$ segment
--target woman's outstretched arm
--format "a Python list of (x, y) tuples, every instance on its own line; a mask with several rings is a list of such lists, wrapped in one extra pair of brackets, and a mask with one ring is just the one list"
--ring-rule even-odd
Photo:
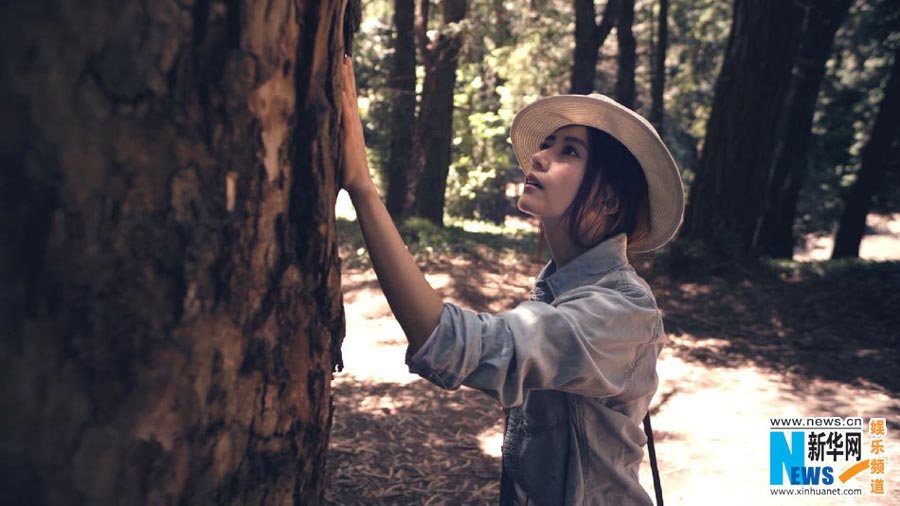
[(428, 283), (404, 244), (372, 181), (366, 156), (362, 127), (358, 111), (355, 80), (350, 57), (345, 57), (343, 67), (343, 139), (344, 171), (342, 186), (349, 194), (356, 210), (359, 224), (376, 274), (390, 307), (406, 335), (413, 352), (422, 346), (438, 325), (443, 308), (443, 301)]

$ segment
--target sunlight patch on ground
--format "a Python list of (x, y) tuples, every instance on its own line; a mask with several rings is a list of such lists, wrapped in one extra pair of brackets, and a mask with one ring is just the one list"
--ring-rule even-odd
[[(867, 217), (867, 227), (873, 232), (864, 236), (860, 245), (860, 258), (866, 260), (884, 261), (889, 260), (900, 260), (900, 213), (881, 215), (870, 213)], [(833, 234), (810, 234), (805, 237), (805, 245), (796, 249), (794, 255), (794, 260), (802, 261), (823, 260), (829, 259), (832, 253), (834, 238)]]
[[(345, 306), (347, 327), (342, 350), (344, 370), (335, 374), (335, 382), (345, 378), (363, 381), (407, 384), (420, 379), (418, 375), (410, 374), (405, 363), (406, 341), (401, 328), (394, 318), (390, 316), (368, 319), (355, 305), (351, 307)], [(378, 312), (390, 314), (383, 296), (379, 292), (378, 297), (359, 297), (365, 301), (364, 306), (371, 312), (372, 308), (379, 308)]]
[(493, 427), (484, 431), (477, 436), (482, 451), (487, 455), (496, 458), (502, 458), (502, 442), (503, 440), (502, 425)]
[[(885, 417), (889, 420), (900, 420), (900, 400), (893, 398), (880, 387), (862, 382), (851, 384), (813, 378), (802, 378), (752, 365), (714, 367), (701, 362), (682, 359), (679, 350), (704, 348), (715, 356), (729, 341), (712, 337), (700, 339), (684, 334), (668, 336), (672, 343), (662, 351), (659, 363), (659, 389), (653, 401), (653, 423), (665, 497), (669, 504), (726, 504), (733, 506), (768, 504), (796, 505), (798, 500), (778, 502), (768, 494), (768, 424), (771, 417), (840, 416)], [(409, 373), (405, 363), (406, 341), (402, 330), (393, 318), (372, 272), (346, 271), (344, 277), (345, 297), (347, 332), (342, 350), (346, 369), (335, 375), (335, 385), (347, 381), (408, 385), (423, 379)], [(878, 499), (867, 497), (850, 503), (832, 496), (798, 503), (819, 505), (868, 504), (882, 505), (896, 504), (896, 486), (900, 481), (900, 466), (888, 466), (886, 478), (892, 495)], [(363, 399), (363, 409), (375, 413), (401, 410), (411, 400), (403, 394), (394, 398), (371, 394)], [(502, 421), (476, 435), (480, 453), (499, 459), (503, 425)], [(442, 286), (445, 299), (450, 300), (462, 281), (446, 273), (437, 273), (428, 280)], [(652, 497), (654, 488), (648, 460), (645, 456), (640, 472), (641, 483)], [(438, 409), (444, 416), (463, 416), (454, 402), (443, 401)], [(893, 462), (900, 460), (900, 441), (889, 436), (888, 457)], [(494, 283), (511, 288), (514, 283), (489, 277), (480, 278), (477, 284)], [(469, 268), (454, 265), (453, 271), (464, 271)], [(869, 481), (862, 475), (860, 484), (867, 485)]]
[[(683, 360), (670, 349), (665, 349), (659, 359), (660, 386), (651, 408), (660, 407), (652, 421), (657, 442), (657, 453), (666, 500), (673, 504), (696, 504), (701, 497), (705, 504), (728, 504), (732, 506), (766, 504), (797, 504), (793, 502), (776, 502), (768, 493), (769, 417), (830, 416), (862, 416), (865, 420), (876, 415), (895, 420), (900, 410), (900, 402), (883, 393), (826, 380), (813, 380), (801, 387), (792, 387), (796, 382), (789, 376), (753, 366), (730, 368), (711, 367)], [(648, 457), (644, 458), (640, 478), (646, 489), (652, 493), (652, 477)], [(818, 496), (814, 504), (843, 505), (844, 499)], [(888, 469), (888, 483), (897, 484), (900, 474), (896, 469)], [(854, 504), (891, 504), (886, 500), (867, 498)], [(888, 447), (891, 460), (900, 458), (897, 444)], [(869, 486), (864, 477), (859, 479), (859, 486)]]
[(415, 404), (415, 399), (410, 396), (380, 395), (367, 396), (361, 399), (354, 409), (360, 412), (378, 415), (391, 415), (397, 410), (406, 409)]
[(714, 350), (726, 347), (730, 343), (727, 340), (718, 338), (700, 338), (691, 336), (688, 334), (677, 335), (671, 334), (667, 337), (673, 344), (677, 343), (678, 347), (683, 348), (692, 348), (696, 349), (700, 348), (708, 350)]
[(339, 192), (336, 200), (335, 211), (336, 218), (340, 218), (352, 221), (356, 221), (356, 213), (349, 195), (345, 190), (341, 189)]

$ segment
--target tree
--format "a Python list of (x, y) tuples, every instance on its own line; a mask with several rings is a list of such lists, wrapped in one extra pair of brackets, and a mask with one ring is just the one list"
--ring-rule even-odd
[(632, 31), (632, 26), (634, 19), (634, 0), (621, 0), (621, 4), (616, 29), (618, 48), (618, 61), (615, 91), (616, 100), (623, 105), (631, 109), (635, 109), (635, 77), (636, 55), (636, 41)]
[(895, 49), (890, 77), (884, 91), (884, 96), (869, 137), (862, 153), (862, 164), (856, 180), (845, 200), (843, 211), (835, 238), (832, 258), (853, 257), (858, 256), (860, 243), (865, 231), (866, 218), (870, 209), (873, 195), (881, 189), (888, 167), (897, 170), (896, 155), (900, 149), (900, 123), (896, 120), (900, 112), (900, 50)]
[(659, 7), (657, 36), (653, 54), (653, 71), (651, 85), (651, 107), (649, 117), (650, 121), (662, 136), (663, 131), (664, 111), (664, 101), (663, 97), (665, 86), (665, 65), (668, 42), (668, 0), (659, 0)]
[(459, 24), (466, 16), (467, 0), (442, 0), (443, 28), (431, 48), (427, 48), (426, 25), (429, 0), (423, 0), (423, 24), (420, 28), (420, 46), (426, 68), (425, 80), (417, 125), (416, 167), (417, 179), (415, 194), (415, 214), (443, 227), (443, 217), (446, 185), (451, 153), (453, 104), (457, 61), (462, 42)]
[(811, 130), (817, 99), (836, 32), (850, 7), (851, 0), (833, 0), (804, 4), (804, 18), (798, 56), (786, 100), (779, 131), (779, 138), (772, 166), (766, 199), (765, 211), (754, 235), (754, 246), (773, 257), (792, 258), (795, 243), (793, 229), (798, 197), (806, 176), (808, 151), (812, 134)]
[(2, 9), (0, 100), (3, 104), (0, 181), (2, 280), (2, 432), (3, 504), (285, 504), (316, 504), (322, 502), (324, 462), (330, 426), (330, 380), (344, 330), (333, 213), (339, 170), (339, 68), (351, 23), (343, 24), (344, 2), (78, 2), (6, 2)]
[(386, 207), (395, 220), (401, 219), (406, 205), (409, 168), (411, 159), (411, 147), (413, 143), (414, 135), (416, 96), (416, 57), (414, 32), (415, 26), (415, 0), (394, 0), (394, 24), (395, 28), (394, 53), (389, 81), (390, 122), (388, 126), (391, 131), (388, 159), (385, 171), (388, 175), (386, 183)]
[(795, 3), (772, 0), (736, 0), (734, 8), (734, 15), (724, 60), (716, 85), (713, 107), (708, 123), (702, 152), (696, 168), (696, 177), (691, 187), (682, 234), (687, 237), (701, 240), (710, 245), (721, 244), (723, 240), (745, 250), (751, 248), (757, 223), (761, 216), (778, 132), (773, 126), (779, 123), (794, 61), (802, 13)]
[(599, 26), (595, 20), (595, 8), (593, 0), (574, 0), (575, 18), (575, 45), (571, 75), (571, 84), (570, 93), (575, 94), (588, 94), (594, 92), (594, 82), (599, 51), (617, 21), (621, 0), (608, 0), (605, 6)]

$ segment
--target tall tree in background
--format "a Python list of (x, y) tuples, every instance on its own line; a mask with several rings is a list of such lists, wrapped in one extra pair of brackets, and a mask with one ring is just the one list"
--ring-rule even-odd
[(394, 0), (394, 52), (389, 83), (389, 93), (387, 99), (390, 104), (390, 142), (386, 170), (387, 175), (386, 188), (386, 207), (395, 220), (401, 220), (407, 202), (408, 188), (408, 178), (414, 134), (416, 98), (415, 91), (416, 86), (415, 11), (415, 0)]
[(513, 33), (510, 25), (509, 14), (505, 4), (504, 0), (492, 0), (491, 4), (493, 17), (492, 21), (493, 29), (493, 38), (495, 43), (499, 46), (504, 46), (510, 43), (513, 38)]
[(467, 6), (466, 0), (442, 0), (443, 25), (436, 40), (427, 48), (427, 38), (428, 0), (423, 0), (422, 25), (419, 30), (420, 46), (426, 69), (425, 79), (417, 126), (417, 142), (415, 159), (417, 178), (415, 194), (415, 213), (442, 227), (447, 177), (449, 170), (451, 150), (453, 103), (458, 56), (462, 43), (462, 37), (457, 24), (465, 18)]
[(900, 123), (897, 119), (900, 115), (900, 49), (895, 49), (892, 68), (879, 110), (872, 128), (869, 139), (863, 149), (861, 167), (856, 180), (845, 200), (843, 211), (835, 238), (832, 258), (858, 257), (860, 244), (865, 231), (866, 219), (872, 203), (872, 198), (881, 188), (888, 169), (898, 170), (897, 158), (890, 155), (900, 153)]
[(636, 56), (636, 41), (632, 31), (632, 27), (634, 19), (634, 0), (621, 0), (621, 4), (616, 29), (618, 48), (618, 55), (617, 76), (615, 90), (615, 97), (618, 102), (631, 109), (635, 109), (635, 78)]
[(657, 22), (657, 35), (653, 51), (653, 70), (651, 84), (651, 105), (649, 119), (661, 136), (663, 132), (664, 109), (665, 69), (666, 56), (668, 43), (668, 0), (659, 0), (659, 10)]
[(682, 234), (714, 245), (726, 238), (738, 248), (751, 248), (758, 221), (762, 215), (769, 174), (775, 152), (779, 123), (788, 89), (802, 20), (802, 11), (795, 3), (776, 0), (736, 0), (731, 30), (721, 71), (716, 84), (715, 95), (701, 155), (696, 168), (696, 177), (691, 187)]
[(61, 0), (35, 3), (5, 2), (2, 7), (0, 157), (3, 161), (0, 238), (0, 326), (4, 333), (0, 363), (3, 386), (0, 455), (4, 476), (0, 502), (7, 504), (321, 504), (324, 466), (330, 423), (330, 379), (344, 331), (334, 213), (338, 177), (340, 117), (333, 97), (339, 97), (343, 2), (197, 2), (190, 6), (178, 1), (80, 2)]
[(778, 141), (765, 201), (765, 211), (757, 226), (753, 246), (773, 257), (792, 258), (794, 249), (794, 221), (799, 193), (805, 179), (807, 170), (807, 157), (812, 133), (811, 129), (818, 96), (835, 35), (851, 4), (851, 0), (827, 0), (829, 1), (803, 3), (804, 17), (802, 29), (802, 38), (778, 133)]
[(599, 50), (615, 25), (622, 0), (608, 0), (605, 6), (599, 26), (595, 20), (595, 8), (593, 0), (574, 0), (575, 18), (575, 45), (571, 75), (571, 83), (570, 92), (574, 94), (588, 94), (594, 91), (594, 82)]
[[(503, 224), (509, 209), (506, 193), (507, 173), (510, 163), (494, 165), (491, 177), (478, 192), (479, 200), (478, 210), (481, 218), (496, 224)], [(485, 108), (496, 117), (500, 118), (501, 97), (498, 89), (507, 82), (496, 69), (486, 64), (484, 55), (480, 55), (480, 74), (483, 84), (474, 103), (480, 108)], [(511, 43), (513, 36), (509, 20), (509, 13), (502, 0), (492, 0), (491, 7), (492, 21), (489, 35), (495, 49), (506, 47)], [(491, 153), (508, 152), (508, 131), (504, 127), (500, 135), (484, 136), (485, 148), (481, 162), (484, 163)]]

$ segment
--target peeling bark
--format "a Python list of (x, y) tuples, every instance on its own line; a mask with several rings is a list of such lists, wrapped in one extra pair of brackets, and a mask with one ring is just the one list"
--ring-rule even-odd
[(6, 389), (2, 401), (2, 468), (6, 477), (0, 495), (5, 504), (320, 503), (330, 420), (330, 383), (344, 329), (333, 211), (339, 173), (338, 73), (344, 46), (344, 2), (181, 1), (88, 3), (58, 0), (4, 5), (0, 98), (7, 113), (2, 121), (2, 213), (13, 218), (0, 227), (4, 335), (0, 364)]

